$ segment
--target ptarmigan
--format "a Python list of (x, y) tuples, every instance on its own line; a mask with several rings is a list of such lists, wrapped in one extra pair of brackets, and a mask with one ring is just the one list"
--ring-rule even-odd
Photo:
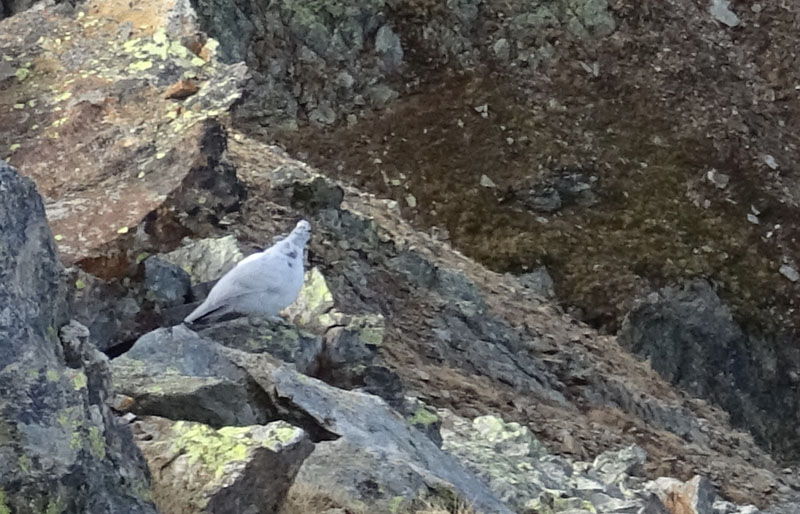
[(310, 237), (311, 227), (307, 220), (301, 220), (289, 235), (264, 251), (249, 256), (241, 261), (215, 284), (205, 301), (183, 320), (187, 323), (192, 323), (204, 317), (211, 315), (217, 316), (231, 312), (263, 315), (271, 319), (296, 300), (304, 282), (304, 249)]

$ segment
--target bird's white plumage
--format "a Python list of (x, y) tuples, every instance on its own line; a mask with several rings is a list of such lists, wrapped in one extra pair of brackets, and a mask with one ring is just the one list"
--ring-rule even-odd
[(244, 314), (257, 314), (272, 317), (295, 301), (302, 287), (304, 278), (304, 260), (303, 253), (310, 236), (310, 224), (302, 219), (288, 236), (262, 252), (251, 255), (241, 261), (215, 284), (205, 301), (183, 320), (189, 324), (209, 314), (219, 315), (230, 312), (236, 312)]

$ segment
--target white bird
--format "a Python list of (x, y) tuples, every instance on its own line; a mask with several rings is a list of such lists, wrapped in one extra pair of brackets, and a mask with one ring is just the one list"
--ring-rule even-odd
[(183, 320), (187, 323), (192, 323), (208, 315), (218, 316), (230, 312), (245, 314), (258, 314), (273, 318), (283, 309), (295, 301), (303, 285), (304, 277), (304, 249), (310, 237), (311, 228), (308, 221), (301, 220), (289, 235), (262, 252), (255, 253), (242, 260), (216, 283), (203, 303)]

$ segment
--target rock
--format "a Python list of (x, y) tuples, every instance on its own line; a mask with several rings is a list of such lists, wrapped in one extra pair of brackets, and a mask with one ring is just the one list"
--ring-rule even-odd
[(508, 61), (510, 58), (510, 46), (508, 40), (504, 38), (500, 38), (492, 45), (492, 49), (494, 53), (495, 57), (501, 61)]
[(73, 317), (89, 329), (91, 342), (101, 351), (109, 351), (118, 346), (133, 340), (147, 327), (140, 319), (142, 308), (136, 294), (119, 281), (105, 281), (76, 268), (70, 268), (67, 273), (67, 279), (70, 286), (68, 290), (68, 299), (69, 309)]
[(217, 430), (202, 424), (146, 416), (134, 422), (133, 427), (137, 443), (143, 453), (154, 476), (154, 501), (163, 514), (190, 514), (194, 513), (235, 514), (246, 512), (277, 512), (304, 460), (313, 451), (313, 444), (302, 430), (280, 421), (261, 426), (224, 427)]
[(713, 487), (707, 479), (696, 475), (692, 480), (684, 483), (678, 480), (669, 478), (660, 478), (648, 483), (647, 487), (657, 495), (671, 513), (702, 514), (715, 514), (714, 505), (717, 494)]
[(438, 447), (442, 447), (443, 441), (440, 430), (443, 422), (435, 410), (416, 398), (406, 397), (403, 404), (402, 409), (406, 414), (407, 421), (415, 428), (429, 437)]
[(294, 324), (321, 333), (336, 323), (333, 317), (329, 315), (334, 307), (333, 297), (319, 268), (315, 267), (306, 272), (304, 284), (295, 302), (286, 309), (287, 316)]
[(497, 186), (492, 180), (492, 179), (485, 175), (481, 175), (480, 180), (480, 184), (482, 187), (491, 188), (497, 188)]
[(726, 174), (719, 172), (715, 169), (711, 169), (706, 173), (706, 177), (708, 181), (715, 185), (717, 188), (722, 189), (726, 188), (730, 181), (730, 176)]
[(143, 461), (127, 429), (119, 426), (106, 403), (109, 382), (107, 361), (88, 344), (86, 327), (74, 324), (64, 330), (64, 348), (58, 338), (59, 327), (66, 322), (67, 309), (64, 286), (52, 236), (46, 221), (43, 203), (32, 182), (0, 159), (0, 306), (0, 392), (0, 426), (4, 435), (0, 439), (0, 510), (17, 513), (60, 512), (122, 512), (155, 514), (156, 510), (148, 500), (149, 478)]
[(434, 490), (450, 489), (457, 496), (483, 510), (500, 513), (511, 513), (509, 509), (499, 502), (483, 484), (468, 473), (424, 435), (411, 428), (400, 416), (377, 397), (359, 392), (340, 390), (299, 374), (284, 365), (278, 366), (261, 356), (228, 350), (228, 356), (240, 367), (247, 370), (260, 386), (279, 404), (290, 398), (292, 409), (313, 420), (319, 427), (339, 438), (334, 441), (320, 442), (301, 469), (297, 480), (331, 493), (345, 494), (374, 506), (386, 508), (394, 497), (410, 498)]
[[(80, 263), (84, 270), (105, 279), (128, 275), (141, 251), (157, 252), (173, 248), (183, 235), (207, 232), (226, 215), (238, 208), (245, 192), (225, 156), (225, 133), (215, 118), (240, 97), (247, 69), (240, 65), (231, 66), (198, 58), (187, 46), (183, 34), (199, 32), (187, 15), (183, 0), (171, 0), (139, 6), (116, 0), (82, 6), (78, 13), (56, 7), (33, 8), (1, 23), (0, 55), (13, 56), (25, 54), (54, 63), (48, 70), (32, 68), (26, 81), (14, 81), (0, 92), (0, 103), (24, 103), (27, 123), (18, 123), (18, 113), (0, 112), (0, 125), (7, 127), (5, 138), (20, 145), (13, 155), (14, 163), (35, 181), (45, 198), (49, 222), (57, 238), (61, 258), (66, 264)], [(180, 107), (162, 95), (167, 86), (185, 77), (185, 73), (206, 84), (200, 92), (182, 101)], [(139, 36), (125, 41), (117, 37), (119, 24), (138, 17), (148, 18), (147, 29), (137, 28)], [(170, 25), (179, 19), (184, 24), (180, 30)], [(54, 173), (53, 162), (59, 162), (59, 173)]]
[[(699, 280), (685, 283), (682, 287), (668, 287), (637, 302), (624, 321), (618, 337), (620, 343), (642, 357), (648, 359), (651, 367), (666, 379), (693, 395), (709, 399), (727, 411), (733, 424), (746, 427), (763, 440), (774, 438), (790, 415), (794, 420), (800, 408), (793, 395), (775, 394), (791, 382), (790, 369), (778, 363), (793, 360), (791, 354), (781, 355), (776, 342), (746, 335), (733, 318), (731, 313), (707, 282)], [(753, 381), (751, 376), (759, 376), (761, 380)]]
[(191, 279), (188, 273), (178, 266), (157, 257), (150, 257), (144, 260), (146, 297), (159, 305), (167, 307), (183, 304), (191, 294)]
[(312, 375), (318, 372), (323, 351), (323, 341), (321, 337), (301, 331), (297, 327), (282, 323), (275, 323), (259, 317), (244, 317), (236, 319), (212, 323), (198, 328), (197, 333), (225, 346), (252, 353), (267, 353), (287, 363), (293, 364), (297, 370), (302, 373)]
[(404, 52), (400, 39), (394, 31), (387, 25), (383, 25), (378, 30), (375, 39), (375, 48), (382, 60), (384, 66), (387, 72), (395, 72), (403, 63)]
[(797, 282), (800, 278), (800, 273), (794, 268), (788, 265), (783, 264), (779, 269), (779, 273), (792, 282)]
[(535, 294), (547, 299), (551, 299), (555, 297), (554, 281), (547, 270), (545, 266), (541, 266), (528, 273), (522, 274), (518, 276), (519, 281), (525, 288), (529, 289)]
[[(440, 409), (438, 413), (442, 420), (443, 448), (458, 458), (465, 466), (487, 482), (494, 493), (517, 512), (568, 512), (573, 509), (589, 512), (640, 513), (667, 514), (658, 500), (648, 492), (636, 487), (627, 471), (638, 471), (646, 457), (641, 449), (630, 448), (617, 453), (610, 452), (598, 457), (593, 468), (579, 465), (561, 457), (549, 455), (544, 445), (533, 436), (528, 428), (517, 423), (508, 423), (494, 415), (480, 416), (470, 421)], [(594, 479), (597, 475), (606, 481)]]
[(643, 467), (646, 460), (646, 452), (638, 446), (633, 445), (619, 451), (615, 451), (605, 452), (597, 457), (594, 461), (592, 467), (592, 473), (600, 479), (604, 484), (614, 484), (629, 476), (640, 476), (644, 471)]
[(383, 108), (393, 101), (398, 98), (399, 94), (395, 90), (388, 86), (384, 85), (377, 85), (372, 87), (368, 90), (367, 95), (370, 101), (370, 105), (374, 108), (381, 109)]
[(239, 249), (236, 239), (231, 235), (218, 238), (208, 238), (191, 241), (177, 249), (165, 254), (158, 255), (160, 259), (179, 267), (189, 274), (192, 283), (198, 290), (198, 295), (203, 297), (207, 294), (211, 287), (210, 283), (217, 280), (234, 266), (239, 261), (243, 259), (244, 255)]
[(165, 98), (169, 99), (182, 100), (191, 96), (197, 93), (199, 88), (192, 80), (182, 79), (168, 87), (164, 94)]
[(732, 11), (730, 9), (730, 0), (711, 0), (711, 4), (709, 8), (709, 12), (714, 19), (732, 28), (738, 26), (741, 22), (737, 15)]
[(129, 411), (139, 415), (151, 415), (198, 422), (217, 427), (237, 425), (263, 424), (269, 420), (269, 416), (252, 387), (247, 374), (232, 363), (220, 353), (222, 346), (195, 333), (181, 325), (168, 329), (160, 329), (142, 336), (126, 354), (114, 360), (112, 365), (115, 391), (132, 398), (134, 402), (128, 407)]
[(553, 186), (537, 186), (529, 191), (529, 195), (524, 201), (525, 206), (536, 212), (548, 214), (558, 211), (562, 206), (562, 201), (559, 193)]

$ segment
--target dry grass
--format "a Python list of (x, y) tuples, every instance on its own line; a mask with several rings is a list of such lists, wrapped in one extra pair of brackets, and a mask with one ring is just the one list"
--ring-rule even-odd
[(447, 502), (438, 499), (434, 500), (425, 500), (419, 503), (418, 507), (392, 512), (388, 510), (384, 512), (369, 508), (361, 502), (342, 495), (336, 495), (321, 491), (307, 484), (296, 483), (290, 490), (279, 514), (322, 514), (334, 509), (341, 509), (347, 514), (476, 514), (475, 510), (461, 501)]

